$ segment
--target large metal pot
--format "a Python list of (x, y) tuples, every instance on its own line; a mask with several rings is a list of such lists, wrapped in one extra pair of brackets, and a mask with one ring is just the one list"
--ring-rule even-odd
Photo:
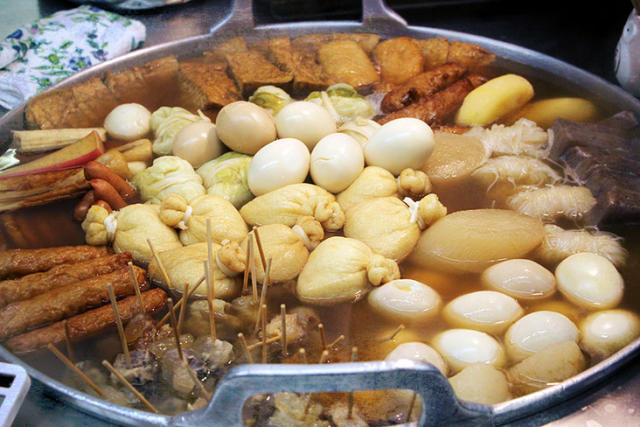
[[(367, 390), (402, 388), (417, 391), (425, 403), (420, 425), (437, 425), (458, 423), (489, 424), (503, 424), (545, 409), (593, 386), (637, 354), (640, 344), (638, 339), (611, 357), (564, 382), (535, 393), (493, 406), (458, 401), (445, 378), (433, 366), (408, 361), (315, 365), (244, 365), (232, 369), (218, 386), (215, 394), (207, 407), (172, 417), (159, 415), (115, 405), (80, 392), (53, 379), (25, 363), (0, 345), (0, 358), (24, 366), (33, 378), (45, 384), (53, 395), (80, 410), (116, 423), (132, 425), (241, 425), (241, 407), (247, 398), (257, 393), (286, 391), (305, 392)], [(468, 34), (431, 28), (407, 26), (405, 21), (385, 6), (381, 0), (363, 0), (363, 22), (313, 22), (254, 26), (251, 0), (235, 0), (227, 18), (205, 35), (143, 49), (85, 70), (53, 87), (69, 86), (108, 71), (118, 71), (171, 54), (181, 56), (198, 54), (233, 36), (241, 35), (250, 41), (285, 35), (290, 37), (319, 32), (376, 32), (384, 38), (402, 36), (421, 38), (438, 36), (478, 44), (498, 55), (498, 65), (517, 73), (532, 76), (539, 80), (580, 93), (612, 111), (626, 109), (640, 116), (640, 102), (620, 89), (591, 74), (553, 58), (510, 44)], [(24, 104), (9, 113), (0, 121), (0, 140), (8, 140), (9, 130), (23, 128)]]

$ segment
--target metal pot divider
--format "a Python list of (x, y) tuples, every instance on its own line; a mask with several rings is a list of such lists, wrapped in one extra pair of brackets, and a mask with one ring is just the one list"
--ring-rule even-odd
[[(236, 366), (219, 382), (213, 397), (206, 407), (171, 417), (120, 406), (86, 394), (52, 379), (0, 346), (0, 358), (23, 366), (32, 378), (45, 384), (52, 396), (66, 402), (79, 410), (113, 422), (129, 425), (183, 426), (192, 425), (242, 425), (241, 410), (246, 399), (259, 393), (294, 392), (344, 392), (361, 390), (408, 389), (417, 392), (424, 403), (419, 425), (490, 425), (510, 422), (550, 407), (586, 390), (631, 359), (640, 349), (640, 338), (614, 355), (574, 377), (535, 393), (492, 406), (460, 401), (456, 398), (446, 378), (434, 367), (426, 363), (407, 361), (385, 362), (381, 361), (316, 365), (257, 364)], [(384, 37), (410, 36), (421, 38), (436, 36), (478, 44), (490, 50), (499, 57), (498, 62), (516, 73), (531, 74), (559, 83), (571, 90), (579, 88), (583, 94), (613, 108), (630, 110), (640, 117), (640, 102), (619, 88), (583, 70), (534, 51), (491, 39), (458, 32), (433, 28), (408, 26), (405, 20), (386, 6), (383, 0), (363, 0), (363, 22), (332, 21), (255, 25), (251, 0), (234, 0), (229, 15), (207, 34), (136, 51), (81, 72), (55, 85), (52, 89), (69, 86), (109, 71), (115, 72), (171, 54), (181, 57), (202, 52), (231, 37), (242, 35), (250, 41), (284, 35), (292, 37), (315, 32), (374, 32)], [(9, 130), (23, 128), (24, 104), (0, 118), (0, 140), (8, 141)]]

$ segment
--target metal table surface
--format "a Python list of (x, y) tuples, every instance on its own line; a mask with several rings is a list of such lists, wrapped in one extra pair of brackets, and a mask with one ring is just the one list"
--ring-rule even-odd
[[(627, 1), (609, 2), (606, 7), (587, 6), (585, 2), (570, 0), (562, 2), (545, 0), (534, 2), (459, 0), (404, 1), (388, 1), (410, 24), (437, 27), (473, 33), (531, 48), (563, 60), (615, 83), (613, 72), (614, 48), (631, 7)], [(603, 426), (640, 426), (640, 355), (590, 391), (553, 408), (512, 424), (527, 426), (550, 425), (598, 427)], [(147, 27), (147, 46), (207, 33), (210, 27), (224, 17), (231, 2), (222, 0), (193, 0), (188, 3), (132, 14), (134, 18), (141, 20)], [(110, 424), (84, 414), (48, 397), (45, 388), (35, 381), (13, 425), (20, 426), (36, 426), (41, 425), (102, 427)], [(309, 19), (358, 19), (357, 2), (340, 2), (345, 6), (329, 13), (322, 1), (304, 2), (304, 14), (296, 14), (296, 8), (292, 7), (289, 14), (283, 12), (282, 1), (257, 0), (256, 5), (256, 21), (260, 23)], [(61, 0), (2, 0), (0, 18), (0, 37), (7, 35), (19, 25), (62, 9), (74, 7), (73, 3)], [(293, 0), (292, 4), (299, 6), (301, 2)]]

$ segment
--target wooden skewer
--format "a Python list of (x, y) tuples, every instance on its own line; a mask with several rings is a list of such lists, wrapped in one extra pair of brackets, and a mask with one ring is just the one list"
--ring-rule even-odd
[(243, 348), (246, 353), (247, 357), (249, 363), (252, 364), (254, 363), (249, 347), (243, 333), (239, 332), (237, 336), (240, 340), (241, 344)]
[(67, 319), (65, 319), (62, 323), (64, 330), (67, 353), (71, 362), (75, 365), (76, 361), (71, 342), (69, 329)]
[(178, 336), (180, 336), (182, 331), (183, 324), (186, 311), (186, 306), (188, 305), (189, 283), (185, 283), (185, 290), (182, 299), (186, 298), (185, 302), (181, 304), (178, 320), (177, 326), (177, 330)]
[(169, 307), (169, 311), (171, 322), (170, 322), (174, 332), (175, 342), (176, 340), (176, 346), (178, 350), (179, 355), (179, 359), (183, 359), (182, 346), (181, 348), (180, 338), (178, 334), (177, 335), (176, 321), (175, 314), (173, 310), (174, 306), (173, 305), (173, 301), (170, 297), (167, 300)]
[(381, 340), (382, 342), (389, 341), (393, 340), (396, 336), (399, 333), (406, 328), (404, 324), (400, 324), (391, 334), (390, 336)]
[(250, 270), (250, 256), (252, 256), (251, 252), (252, 240), (251, 236), (249, 236), (247, 246), (245, 263), (245, 267), (243, 275), (243, 283), (241, 295), (246, 295), (248, 290), (248, 281)]
[(207, 272), (209, 273), (209, 278), (207, 282), (207, 286), (210, 286), (209, 280), (211, 282), (214, 278), (214, 263), (212, 243), (211, 233), (211, 218), (206, 218), (206, 227), (207, 249), (207, 254), (208, 268)]
[(308, 364), (308, 360), (307, 358), (306, 351), (304, 348), (300, 348), (298, 352), (298, 354), (303, 364)]
[(262, 313), (261, 317), (262, 321), (262, 340), (263, 344), (262, 349), (262, 363), (267, 363), (267, 350), (268, 350), (266, 342), (266, 327), (267, 321), (266, 323), (267, 313), (267, 307), (264, 303), (261, 307)]
[(152, 411), (155, 413), (160, 413), (139, 391), (132, 385), (127, 381), (125, 377), (112, 366), (107, 360), (103, 360), (102, 364), (126, 386), (136, 397)]
[(248, 345), (248, 349), (251, 350), (262, 346), (265, 344), (271, 344), (281, 340), (280, 334), (267, 339), (263, 342), (264, 341), (260, 341), (250, 345)]
[(321, 355), (319, 362), (319, 364), (323, 364), (327, 361), (329, 356), (329, 352), (328, 350), (324, 350)]
[(190, 366), (187, 360), (183, 359), (182, 361), (185, 367), (193, 382), (197, 385), (199, 389), (201, 394), (208, 400), (210, 400), (212, 396), (205, 388), (202, 382), (198, 379), (197, 375), (193, 369)]
[(345, 339), (345, 336), (341, 334), (337, 339), (332, 342), (328, 344), (328, 348), (332, 348), (338, 344), (340, 342)]
[(248, 248), (250, 255), (250, 272), (252, 284), (252, 294), (254, 303), (258, 303), (257, 279), (256, 277), (255, 256), (254, 252), (253, 233), (250, 233), (249, 244)]
[[(198, 281), (196, 284), (189, 292), (188, 298), (189, 298), (194, 294), (196, 290), (205, 279), (205, 276), (202, 276)], [(156, 328), (159, 329), (170, 318), (170, 312), (166, 312), (168, 313), (157, 323)], [(182, 297), (174, 307), (173, 310), (176, 310), (181, 307), (181, 305), (183, 300)]]
[(158, 254), (155, 250), (150, 240), (151, 239), (146, 239), (148, 245), (151, 251), (154, 258), (160, 269), (166, 285), (168, 289), (173, 289), (172, 285), (166, 270)]
[(139, 285), (132, 262), (129, 262), (128, 264), (131, 277), (137, 297), (140, 309), (140, 313), (144, 313), (144, 306)]
[(124, 330), (122, 323), (121, 317), (120, 317), (116, 300), (112, 284), (109, 283), (107, 287), (114, 314), (115, 319), (121, 343), (123, 351), (125, 355), (126, 361), (128, 365), (131, 365), (131, 360), (129, 351)]
[(327, 344), (326, 340), (324, 327), (323, 323), (319, 323), (318, 326), (317, 326), (320, 333), (321, 342), (322, 350), (325, 351), (327, 350)]
[[(348, 397), (348, 414), (347, 418), (350, 419), (352, 418), (353, 408), (353, 400), (354, 396), (353, 391), (350, 391)], [(356, 362), (358, 358), (358, 349), (355, 345), (353, 348), (352, 346), (351, 358), (351, 362)]]
[(282, 356), (287, 358), (288, 354), (287, 347), (286, 323), (286, 307), (285, 303), (280, 305), (281, 315), (281, 327), (282, 331), (281, 336)]
[(253, 229), (255, 236), (256, 241), (258, 250), (260, 257), (263, 269), (266, 271), (267, 266), (266, 261), (265, 253), (264, 253), (259, 234), (258, 227), (253, 226)]
[(261, 291), (260, 302), (258, 314), (258, 320), (256, 323), (255, 331), (257, 331), (259, 327), (259, 318), (260, 320), (262, 306), (266, 304), (267, 292), (269, 285), (269, 279), (272, 260), (270, 257), (266, 264), (266, 268)]
[[(217, 339), (217, 334), (215, 322), (215, 315), (213, 307), (213, 302), (215, 290), (215, 284), (213, 280), (209, 277), (209, 280), (207, 280), (207, 300), (209, 315), (210, 329), (210, 333), (212, 340), (213, 345)], [(205, 270), (208, 276), (210, 276), (210, 271), (207, 267), (207, 263), (205, 260)]]
[(411, 416), (412, 413), (414, 408), (417, 396), (417, 393), (414, 392), (410, 403), (407, 415), (405, 419), (405, 424), (410, 422)]
[(56, 348), (53, 344), (49, 343), (46, 347), (53, 353), (64, 363), (71, 369), (89, 386), (101, 396), (104, 397), (104, 392), (85, 374), (70, 360)]

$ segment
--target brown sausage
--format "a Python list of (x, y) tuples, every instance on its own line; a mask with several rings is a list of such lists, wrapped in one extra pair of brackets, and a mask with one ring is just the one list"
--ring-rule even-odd
[(111, 207), (106, 201), (102, 200), (98, 200), (94, 202), (92, 206), (95, 205), (101, 206), (103, 208), (108, 212), (110, 213), (112, 212), (112, 208)]
[(75, 220), (80, 222), (84, 220), (90, 207), (94, 204), (95, 200), (95, 194), (92, 189), (86, 193), (78, 204), (74, 207), (73, 217)]
[[(116, 297), (131, 295), (135, 293), (129, 269), (125, 267), (111, 273), (73, 283), (51, 290), (27, 300), (14, 302), (0, 309), (0, 340), (55, 321), (63, 319), (84, 311), (88, 308), (101, 305), (109, 301), (108, 284), (112, 285)], [(137, 279), (141, 289), (149, 288), (146, 279), (146, 271), (134, 266)]]
[(58, 265), (73, 263), (95, 258), (106, 256), (110, 254), (110, 248), (103, 246), (98, 246), (81, 245), (79, 246), (67, 246), (37, 249), (15, 249), (0, 251), (0, 279), (19, 276), (48, 270)]
[[(115, 318), (113, 309), (110, 305), (106, 305), (69, 318), (67, 324), (71, 340), (77, 340), (102, 333), (115, 327)], [(28, 332), (10, 339), (5, 343), (8, 348), (15, 353), (25, 353), (45, 346), (49, 343), (57, 344), (65, 340), (64, 324), (60, 321), (45, 327)], [(158, 288), (141, 293), (145, 312), (151, 314), (164, 309), (167, 299), (167, 294), (162, 290)], [(127, 322), (140, 311), (137, 296), (130, 296), (117, 302), (119, 315), (123, 322)]]
[(118, 210), (122, 209), (123, 207), (127, 206), (127, 202), (123, 199), (116, 189), (108, 182), (102, 179), (93, 179), (89, 181), (89, 182), (92, 187), (95, 194), (96, 199), (106, 201), (113, 209)]
[(17, 279), (0, 281), (0, 309), (12, 302), (25, 300), (54, 289), (76, 282), (112, 272), (121, 268), (126, 267), (128, 262), (132, 261), (132, 256), (128, 253), (121, 253), (71, 264), (62, 264), (44, 272), (30, 274)]
[(94, 179), (101, 179), (106, 181), (113, 186), (123, 199), (129, 202), (134, 202), (137, 196), (135, 189), (127, 182), (108, 167), (96, 161), (90, 161), (84, 166), (85, 178), (90, 181)]

